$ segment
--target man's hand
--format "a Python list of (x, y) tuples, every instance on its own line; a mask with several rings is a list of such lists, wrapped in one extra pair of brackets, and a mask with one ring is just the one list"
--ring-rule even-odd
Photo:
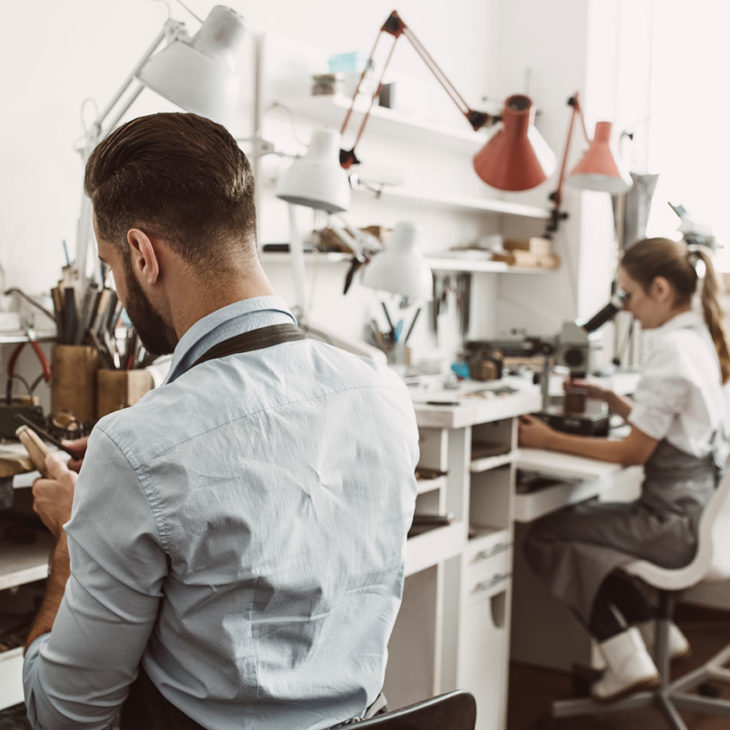
[(57, 541), (62, 533), (62, 526), (69, 520), (77, 474), (69, 469), (55, 454), (49, 454), (46, 459), (46, 467), (48, 474), (48, 478), (39, 478), (34, 481), (32, 490), (33, 496), (33, 508)]
[(72, 458), (68, 460), (67, 465), (69, 469), (75, 472), (79, 472), (86, 452), (88, 441), (88, 436), (72, 440), (63, 440), (62, 444), (73, 452)]
[(551, 448), (551, 444), (555, 431), (540, 419), (529, 415), (524, 415), (519, 417), (518, 428), (518, 440), (520, 446), (534, 448)]

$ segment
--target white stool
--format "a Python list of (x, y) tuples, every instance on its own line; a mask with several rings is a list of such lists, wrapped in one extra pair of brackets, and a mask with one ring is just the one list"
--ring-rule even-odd
[(661, 677), (661, 683), (655, 690), (638, 692), (622, 700), (606, 704), (598, 703), (590, 698), (557, 701), (552, 704), (552, 718), (598, 715), (652, 706), (660, 707), (674, 730), (687, 730), (687, 726), (680, 717), (677, 708), (725, 716), (730, 718), (730, 700), (718, 699), (695, 694), (694, 690), (707, 681), (721, 681), (730, 683), (730, 646), (726, 647), (701, 667), (674, 682), (670, 682), (668, 639), (669, 625), (673, 615), (675, 601), (681, 592), (701, 582), (725, 580), (730, 576), (730, 465), (702, 515), (699, 526), (697, 554), (689, 564), (679, 569), (665, 569), (647, 561), (637, 560), (622, 566), (623, 571), (637, 577), (658, 590), (660, 599), (660, 609), (655, 632), (654, 658)]

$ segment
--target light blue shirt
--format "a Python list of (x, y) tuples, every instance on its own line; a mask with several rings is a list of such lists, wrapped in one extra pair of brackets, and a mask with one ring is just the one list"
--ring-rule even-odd
[(294, 320), (282, 301), (272, 296), (240, 301), (202, 318), (180, 338), (166, 383), (128, 409), (106, 416), (94, 429), (75, 491), (71, 520), (65, 525), (72, 571), (52, 632), (35, 639), (24, 660), (24, 685), (29, 717), (34, 728), (108, 728), (141, 664), (164, 696), (202, 726), (220, 729), (326, 728), (363, 713), (382, 688), (388, 641), (401, 599), (405, 538), (414, 511), (417, 434), (413, 408), (405, 386), (388, 369), (309, 338), (207, 362), (185, 370), (212, 345), (244, 331)]

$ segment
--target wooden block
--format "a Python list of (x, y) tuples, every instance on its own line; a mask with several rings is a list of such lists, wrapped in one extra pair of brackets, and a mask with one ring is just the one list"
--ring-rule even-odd
[(115, 411), (132, 405), (155, 386), (150, 373), (145, 370), (135, 370), (123, 371), (102, 369), (98, 371), (97, 417), (101, 417)]
[(41, 438), (26, 425), (22, 425), (16, 431), (16, 435), (18, 439), (24, 446), (34, 466), (43, 476), (47, 476), (45, 462), (48, 450)]
[(561, 261), (559, 257), (555, 254), (551, 253), (551, 254), (540, 256), (538, 260), (538, 264), (540, 268), (555, 269), (559, 268)]
[(503, 246), (506, 251), (526, 251), (536, 255), (546, 255), (551, 253), (552, 247), (552, 243), (550, 239), (542, 237), (532, 237), (525, 239), (520, 239), (508, 238), (503, 241)]
[(514, 252), (505, 253), (501, 253), (493, 252), (491, 255), (491, 261), (503, 262), (511, 265), (515, 265), (515, 257)]
[(515, 250), (511, 252), (514, 257), (514, 265), (519, 267), (536, 268), (540, 266), (540, 258), (538, 255), (528, 251), (520, 250)]
[(84, 346), (55, 344), (52, 349), (51, 411), (54, 416), (60, 411), (71, 412), (77, 421), (93, 421), (96, 417), (97, 372), (98, 368), (98, 352), (95, 348)]

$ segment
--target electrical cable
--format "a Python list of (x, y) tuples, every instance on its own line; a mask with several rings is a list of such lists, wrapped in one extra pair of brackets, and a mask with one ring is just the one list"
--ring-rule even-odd
[(181, 0), (176, 0), (179, 5), (191, 15), (199, 22), (202, 24), (203, 20), (197, 15)]
[(6, 296), (13, 293), (17, 294), (29, 303), (41, 311), (55, 323), (55, 314), (36, 301), (23, 291), (16, 287), (10, 287), (2, 293)]
[[(16, 374), (8, 375), (8, 379), (6, 385), (6, 404), (11, 406), (12, 400), (12, 390), (13, 380), (17, 379), (25, 386), (28, 397), (32, 400), (34, 387), (38, 384), (36, 383), (32, 387), (23, 376)], [(39, 378), (43, 378), (42, 374)]]

